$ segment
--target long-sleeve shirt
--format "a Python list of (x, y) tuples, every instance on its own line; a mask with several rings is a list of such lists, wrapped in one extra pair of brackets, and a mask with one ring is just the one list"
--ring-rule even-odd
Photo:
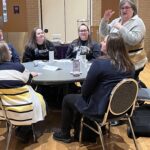
[(121, 20), (121, 18), (120, 17), (115, 19), (110, 23), (109, 23), (102, 18), (101, 22), (100, 23), (99, 31), (102, 36), (105, 36), (109, 34), (109, 33), (118, 32), (120, 33), (123, 38), (127, 49), (130, 57), (135, 66), (135, 68), (136, 70), (143, 67), (147, 61), (147, 58), (144, 49), (144, 38), (146, 30), (145, 27), (144, 23), (141, 18), (138, 17), (138, 15), (136, 15), (133, 17), (125, 23), (123, 24), (121, 29), (119, 29), (119, 30), (114, 27), (115, 24), (120, 22)]
[(17, 51), (11, 43), (8, 43), (8, 45), (11, 51), (12, 59), (11, 57), (11, 62), (19, 63), (20, 61), (19, 55), (18, 55)]
[(45, 44), (38, 45), (37, 43), (37, 47), (34, 49), (33, 49), (29, 47), (26, 48), (23, 56), (23, 62), (29, 62), (35, 60), (49, 60), (49, 51), (54, 51), (55, 53), (55, 57), (56, 55), (56, 50), (52, 42), (51, 42), (47, 40), (46, 40)]
[(77, 39), (73, 41), (69, 46), (66, 54), (66, 58), (76, 58), (76, 56), (78, 52), (80, 49), (80, 47), (85, 46), (90, 50), (86, 53), (86, 57), (88, 61), (89, 59), (89, 61), (93, 59), (98, 58), (100, 55), (100, 46), (97, 42), (93, 41), (89, 42), (88, 40), (86, 41), (82, 41), (79, 39)]

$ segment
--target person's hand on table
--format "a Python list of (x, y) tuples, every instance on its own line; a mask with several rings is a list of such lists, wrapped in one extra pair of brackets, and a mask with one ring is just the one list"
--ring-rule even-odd
[(35, 77), (39, 75), (37, 72), (31, 72), (31, 74), (34, 78)]

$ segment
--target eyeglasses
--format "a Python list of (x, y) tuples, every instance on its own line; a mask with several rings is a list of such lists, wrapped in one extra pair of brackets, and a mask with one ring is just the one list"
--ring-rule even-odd
[(87, 32), (89, 30), (79, 30), (79, 32)]
[(131, 8), (132, 7), (127, 6), (125, 7), (121, 7), (121, 10), (125, 10), (123, 9), (127, 10)]

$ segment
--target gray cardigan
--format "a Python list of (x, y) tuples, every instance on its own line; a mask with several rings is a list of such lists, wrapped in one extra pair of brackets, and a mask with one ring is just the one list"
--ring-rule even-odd
[(100, 23), (99, 31), (102, 36), (105, 36), (109, 34), (109, 33), (118, 32), (122, 35), (123, 38), (126, 45), (126, 47), (129, 53), (131, 59), (134, 64), (136, 69), (142, 68), (145, 64), (147, 62), (147, 58), (144, 49), (144, 36), (146, 31), (144, 23), (141, 18), (138, 17), (138, 15), (136, 15), (133, 17), (128, 21), (124, 24), (123, 23), (123, 27), (119, 30), (113, 27), (115, 24), (121, 21), (121, 17), (115, 19), (110, 23), (106, 22), (103, 18)]

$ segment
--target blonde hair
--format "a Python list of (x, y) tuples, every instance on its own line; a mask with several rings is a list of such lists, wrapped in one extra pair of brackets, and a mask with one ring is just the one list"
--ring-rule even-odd
[(10, 59), (10, 56), (8, 46), (6, 42), (4, 41), (0, 41), (0, 63), (7, 61), (11, 60)]

